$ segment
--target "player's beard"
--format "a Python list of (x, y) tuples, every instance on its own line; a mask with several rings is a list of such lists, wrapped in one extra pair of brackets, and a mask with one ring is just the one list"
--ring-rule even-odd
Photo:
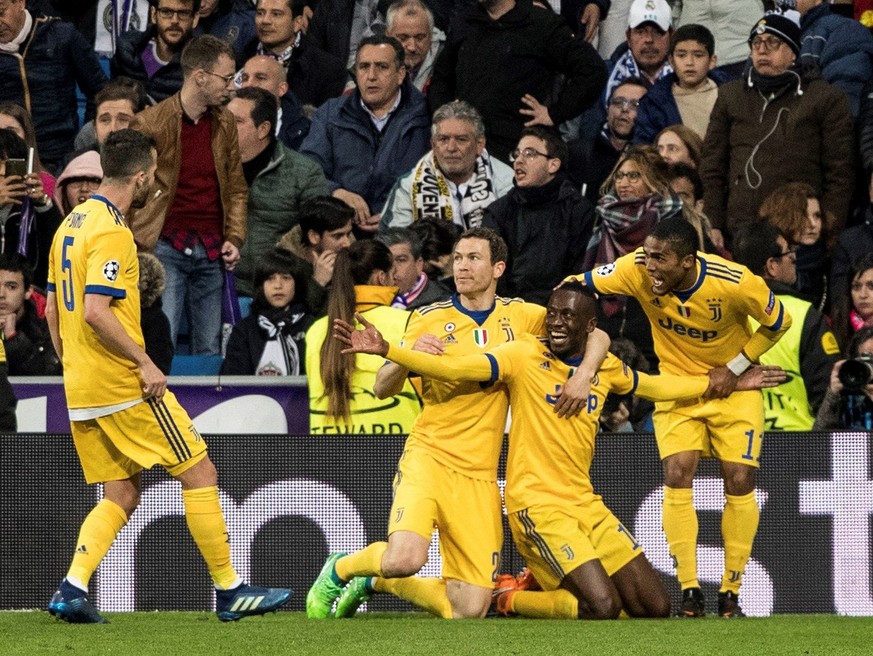
[(131, 207), (137, 209), (144, 207), (148, 200), (151, 189), (151, 185), (136, 183), (136, 185), (131, 202)]

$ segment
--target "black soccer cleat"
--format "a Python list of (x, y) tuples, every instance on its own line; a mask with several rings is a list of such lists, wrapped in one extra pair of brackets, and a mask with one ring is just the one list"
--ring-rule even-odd
[(48, 605), (48, 610), (51, 615), (69, 623), (80, 624), (89, 624), (93, 623), (102, 624), (109, 623), (106, 619), (102, 617), (88, 599), (87, 593), (70, 584), (64, 579)]
[(739, 604), (737, 594), (731, 591), (718, 592), (718, 612), (719, 616), (727, 618), (739, 618), (746, 617)]
[(689, 588), (682, 591), (682, 599), (680, 607), (676, 613), (676, 617), (687, 618), (700, 618), (705, 616), (705, 602), (703, 594), (700, 588)]

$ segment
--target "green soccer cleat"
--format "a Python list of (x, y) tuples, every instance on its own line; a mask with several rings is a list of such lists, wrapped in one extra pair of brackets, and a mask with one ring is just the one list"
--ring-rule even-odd
[(332, 553), (327, 559), (318, 576), (308, 592), (306, 600), (306, 613), (308, 618), (317, 619), (328, 618), (331, 614), (334, 601), (341, 595), (344, 587), (335, 583), (332, 576), (336, 561), (347, 554), (341, 553)]
[(354, 616), (360, 606), (371, 598), (373, 594), (371, 582), (371, 577), (355, 577), (350, 581), (342, 592), (336, 604), (335, 618), (349, 618)]

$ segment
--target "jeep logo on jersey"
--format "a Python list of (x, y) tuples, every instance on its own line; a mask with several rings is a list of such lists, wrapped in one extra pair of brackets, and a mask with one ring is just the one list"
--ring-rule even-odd
[(474, 341), (477, 346), (483, 347), (487, 345), (489, 337), (488, 330), (486, 329), (474, 329), (473, 333)]
[(597, 268), (594, 273), (599, 276), (608, 276), (614, 271), (616, 267), (615, 263), (610, 263)]
[(103, 265), (102, 272), (105, 278), (110, 282), (115, 282), (117, 278), (120, 268), (120, 263), (116, 260), (109, 260)]
[(718, 336), (718, 331), (712, 330), (701, 330), (697, 328), (690, 327), (678, 322), (674, 322), (670, 317), (658, 319), (658, 325), (667, 330), (675, 333), (678, 335), (685, 335), (692, 339), (699, 339), (705, 343), (714, 339)]

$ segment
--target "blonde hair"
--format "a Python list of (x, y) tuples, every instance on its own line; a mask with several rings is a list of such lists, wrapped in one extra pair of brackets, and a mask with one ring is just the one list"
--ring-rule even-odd
[(623, 164), (629, 161), (634, 163), (641, 174), (641, 178), (651, 192), (666, 197), (670, 195), (668, 167), (666, 163), (653, 146), (647, 145), (638, 145), (629, 148), (621, 154), (616, 164), (600, 188), (600, 194), (605, 195), (613, 191), (615, 187), (615, 176)]
[(703, 147), (703, 141), (699, 135), (692, 129), (682, 124), (676, 124), (665, 128), (658, 133), (653, 143), (657, 147), (658, 142), (663, 135), (671, 132), (676, 135), (679, 139), (686, 147), (688, 151), (695, 169), (699, 168)]
[[(801, 182), (792, 182), (780, 186), (765, 199), (759, 210), (759, 217), (780, 229), (787, 239), (793, 242), (795, 235), (802, 231), (807, 221), (807, 204), (810, 199), (822, 200), (811, 185)], [(830, 213), (821, 208), (822, 226), (820, 239), (826, 246), (830, 250), (836, 238), (833, 228), (836, 218)]]

